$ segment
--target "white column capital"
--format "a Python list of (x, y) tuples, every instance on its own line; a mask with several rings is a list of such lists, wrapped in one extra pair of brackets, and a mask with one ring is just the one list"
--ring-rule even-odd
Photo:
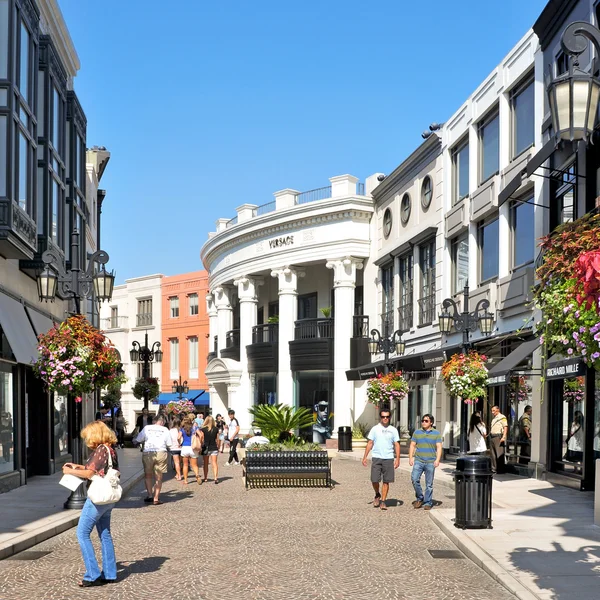
[(292, 267), (287, 265), (280, 268), (273, 269), (271, 272), (271, 276), (278, 279), (279, 286), (278, 295), (290, 294), (294, 295), (297, 294), (297, 279), (305, 276), (305, 270), (300, 268)]
[(341, 287), (350, 287), (354, 288), (356, 283), (356, 269), (363, 269), (363, 260), (349, 256), (337, 259), (329, 259), (326, 263), (326, 268), (334, 270), (334, 288)]
[(217, 310), (224, 309), (231, 309), (231, 299), (233, 290), (232, 286), (228, 285), (224, 285), (216, 288), (212, 291), (214, 298), (214, 302), (216, 306)]
[(251, 302), (258, 303), (258, 287), (264, 284), (264, 277), (258, 277), (246, 276), (244, 275), (234, 280), (234, 285), (236, 285), (238, 290), (238, 298), (240, 303), (247, 302)]
[(217, 311), (215, 301), (215, 297), (213, 293), (207, 293), (206, 298), (207, 314), (209, 317), (217, 315)]

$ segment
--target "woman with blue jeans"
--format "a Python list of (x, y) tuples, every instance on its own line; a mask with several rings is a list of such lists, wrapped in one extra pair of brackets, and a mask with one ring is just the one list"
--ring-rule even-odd
[[(97, 586), (117, 581), (117, 568), (113, 542), (111, 537), (110, 526), (111, 514), (115, 503), (96, 505), (88, 498), (85, 503), (80, 517), (77, 529), (77, 537), (81, 550), (86, 571), (79, 586), (84, 587)], [(117, 439), (113, 431), (100, 421), (96, 421), (87, 425), (81, 432), (81, 436), (84, 442), (92, 452), (85, 466), (67, 462), (63, 467), (63, 473), (72, 475), (89, 480), (95, 475), (104, 476), (108, 469), (109, 453), (112, 460), (113, 468), (118, 469), (118, 460), (116, 452), (112, 446), (117, 443)], [(102, 562), (102, 571), (98, 564), (90, 536), (95, 527), (101, 540)]]

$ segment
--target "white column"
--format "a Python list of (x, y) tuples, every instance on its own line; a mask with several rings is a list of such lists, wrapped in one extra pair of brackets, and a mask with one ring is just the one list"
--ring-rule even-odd
[(278, 278), (279, 307), (278, 376), (278, 386), (277, 403), (293, 405), (294, 399), (293, 378), (290, 363), (289, 342), (294, 339), (294, 328), (297, 317), (297, 281), (299, 277), (304, 277), (305, 271), (288, 266), (271, 271), (272, 277)]
[(355, 294), (356, 270), (363, 268), (363, 261), (351, 257), (327, 260), (326, 267), (334, 271), (335, 318), (334, 323), (334, 406), (330, 408), (335, 414), (335, 420), (336, 426), (352, 426), (354, 422), (353, 407), (354, 383), (346, 379), (346, 371), (350, 369), (350, 348), (353, 331), (353, 318)]
[(213, 418), (218, 414), (225, 416), (227, 412), (227, 408), (226, 404), (221, 397), (216, 388), (216, 387), (209, 384), (210, 406)]
[(234, 280), (234, 284), (238, 287), (238, 299), (240, 307), (240, 362), (241, 374), (238, 404), (245, 406), (243, 409), (245, 413), (253, 404), (250, 376), (248, 370), (248, 363), (246, 347), (252, 343), (252, 328), (257, 324), (258, 286), (264, 284), (264, 279), (257, 277), (253, 278), (244, 276)]
[(214, 352), (214, 337), (218, 335), (218, 316), (217, 309), (215, 303), (215, 295), (211, 292), (206, 295), (207, 315), (209, 319), (209, 331), (208, 352)]
[(233, 309), (231, 305), (231, 300), (233, 288), (225, 285), (216, 288), (213, 292), (217, 311), (217, 326), (218, 344), (219, 358), (221, 352), (226, 346), (226, 333), (232, 329), (233, 323)]

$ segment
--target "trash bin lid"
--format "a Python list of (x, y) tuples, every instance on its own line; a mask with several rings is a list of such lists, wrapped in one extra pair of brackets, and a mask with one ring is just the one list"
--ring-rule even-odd
[(350, 426), (339, 426), (338, 429), (338, 434), (341, 433), (351, 433), (352, 429)]
[(466, 474), (481, 475), (487, 475), (491, 473), (491, 460), (489, 456), (481, 455), (464, 455), (457, 458), (456, 467), (456, 472), (462, 472)]

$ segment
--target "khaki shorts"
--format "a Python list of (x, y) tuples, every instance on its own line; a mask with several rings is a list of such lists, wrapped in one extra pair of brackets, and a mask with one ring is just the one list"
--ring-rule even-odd
[(142, 460), (145, 474), (163, 474), (167, 472), (167, 451), (161, 451), (159, 452), (144, 452), (142, 456)]

